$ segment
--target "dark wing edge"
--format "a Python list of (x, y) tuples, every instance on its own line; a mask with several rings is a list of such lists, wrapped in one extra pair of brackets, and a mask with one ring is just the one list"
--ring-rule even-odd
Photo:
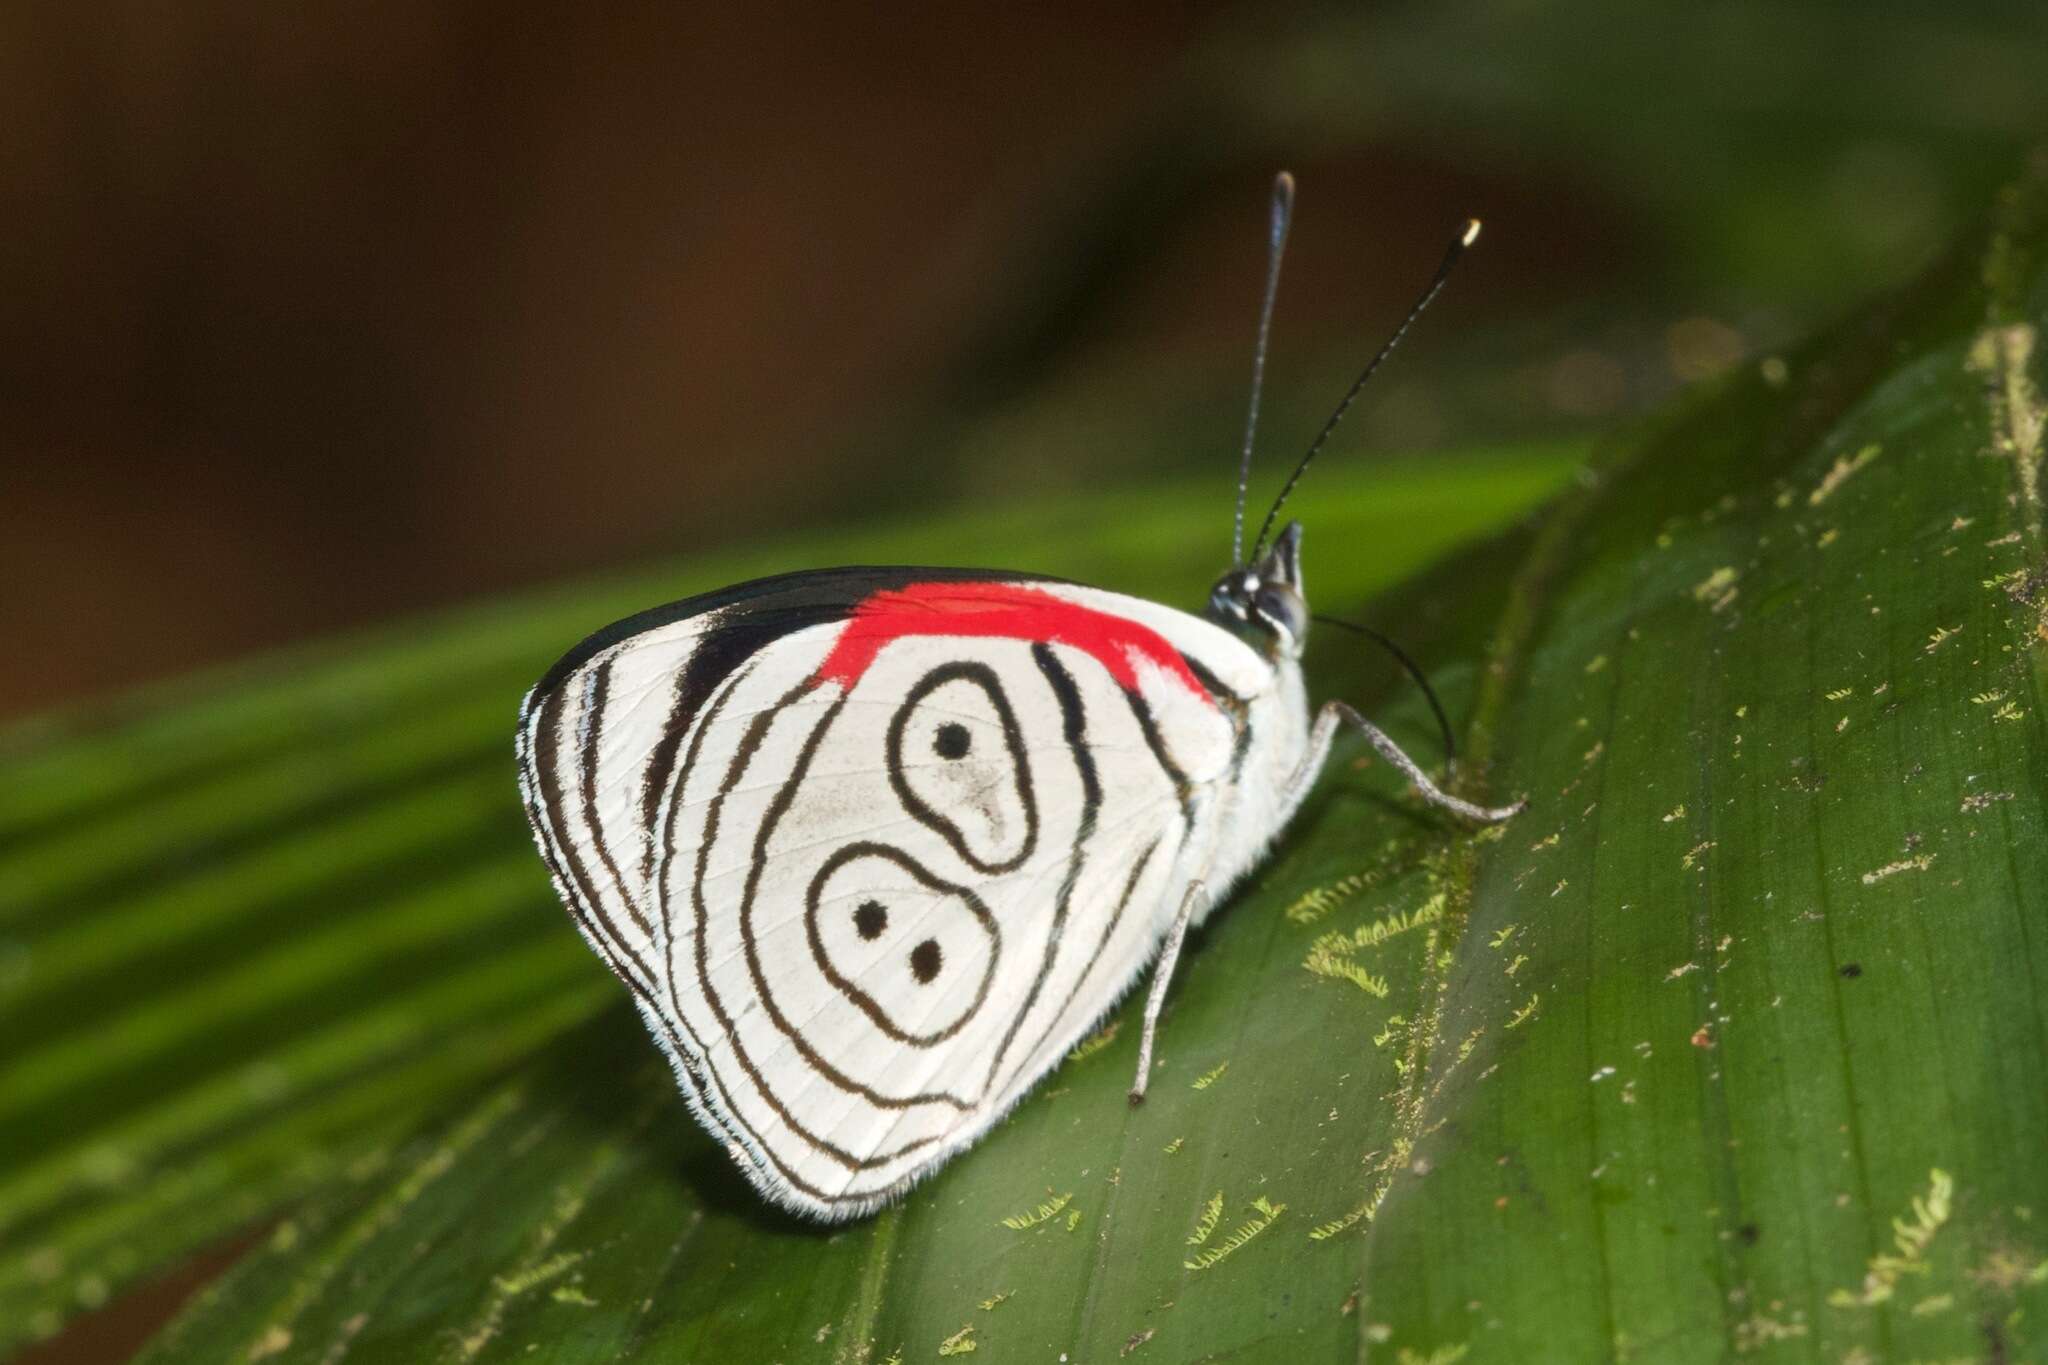
[(529, 692), (521, 712), (522, 724), (534, 705), (599, 654), (642, 634), (715, 612), (723, 614), (715, 629), (722, 633), (756, 621), (761, 627), (752, 648), (809, 624), (842, 619), (862, 600), (873, 593), (927, 581), (966, 581), (1070, 583), (1048, 575), (1009, 571), (918, 566), (850, 566), (796, 571), (760, 578), (679, 600), (625, 617), (588, 635), (552, 665)]

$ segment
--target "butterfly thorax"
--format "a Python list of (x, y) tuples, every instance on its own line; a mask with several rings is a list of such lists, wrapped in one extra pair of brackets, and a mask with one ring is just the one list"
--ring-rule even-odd
[(1305, 683), (1299, 661), (1291, 656), (1273, 660), (1270, 685), (1247, 700), (1243, 722), (1248, 736), (1243, 760), (1216, 793), (1208, 867), (1198, 873), (1208, 891), (1207, 906), (1221, 905), (1229, 888), (1260, 861), (1291, 818), (1300, 800), (1294, 779), (1308, 753), (1310, 725)]

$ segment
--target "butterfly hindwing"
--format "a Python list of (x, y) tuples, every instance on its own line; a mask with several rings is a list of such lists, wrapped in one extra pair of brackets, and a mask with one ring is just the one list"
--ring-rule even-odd
[(522, 719), (522, 780), (539, 842), (579, 928), (632, 990), (697, 1110), (765, 1194), (824, 1217), (849, 1217), (878, 1204), (984, 1131), (1123, 994), (1164, 933), (1204, 838), (1203, 802), (1242, 745), (1215, 689), (1255, 683), (1255, 659), (1223, 632), (1164, 608), (1062, 583), (931, 570), (849, 570), (757, 584), (758, 591), (600, 635), (535, 688)]

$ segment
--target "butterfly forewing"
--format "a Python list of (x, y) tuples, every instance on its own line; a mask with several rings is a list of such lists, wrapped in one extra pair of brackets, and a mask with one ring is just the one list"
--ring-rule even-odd
[(1164, 932), (1198, 853), (1208, 792), (1242, 747), (1216, 680), (1254, 681), (1250, 651), (1196, 619), (1113, 595), (1046, 581), (862, 570), (814, 576), (611, 636), (565, 661), (529, 698), (522, 728), (522, 779), (538, 840), (580, 929), (633, 991), (702, 1119), (740, 1152), (742, 1168), (765, 1193), (825, 1217), (851, 1216), (881, 1202), (985, 1130), (1121, 996)]

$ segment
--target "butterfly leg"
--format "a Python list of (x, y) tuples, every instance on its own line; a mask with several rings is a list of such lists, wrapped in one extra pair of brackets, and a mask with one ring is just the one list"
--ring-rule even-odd
[(1347, 724), (1359, 730), (1376, 751), (1412, 782), (1428, 803), (1476, 823), (1493, 824), (1507, 820), (1525, 808), (1526, 799), (1504, 807), (1483, 807), (1446, 793), (1394, 741), (1345, 702), (1330, 701), (1319, 712), (1310, 737), (1307, 755), (1289, 782), (1281, 809), (1292, 812), (1306, 797), (1326, 759), (1338, 727)]
[(1155, 966), (1145, 1011), (1136, 1074), (1129, 1098), (1133, 1106), (1143, 1102), (1147, 1089), (1157, 1025), (1167, 991), (1196, 905), (1205, 892), (1203, 882), (1195, 881), (1188, 886)]

